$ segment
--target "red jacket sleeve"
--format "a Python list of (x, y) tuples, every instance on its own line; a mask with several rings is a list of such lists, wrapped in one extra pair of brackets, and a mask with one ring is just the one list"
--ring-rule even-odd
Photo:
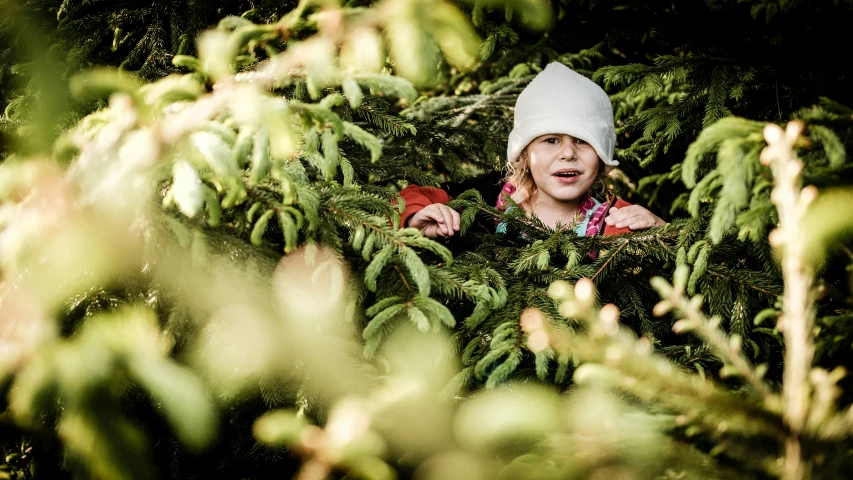
[(405, 208), (401, 216), (401, 226), (406, 227), (410, 218), (419, 211), (429, 205), (436, 203), (446, 204), (450, 199), (449, 194), (441, 189), (433, 187), (423, 187), (415, 185), (410, 185), (401, 191), (399, 195), (405, 202)]
[[(633, 232), (627, 227), (618, 228), (611, 226), (605, 224), (603, 235), (606, 236), (622, 234), (627, 233)], [(630, 203), (626, 202), (620, 198), (617, 198), (615, 203), (610, 208), (621, 208), (632, 205)]]

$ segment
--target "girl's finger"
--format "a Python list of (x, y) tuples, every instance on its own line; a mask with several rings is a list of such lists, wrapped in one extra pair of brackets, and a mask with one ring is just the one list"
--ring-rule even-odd
[(441, 204), (434, 204), (429, 207), (437, 224), (437, 226), (442, 236), (447, 236), (450, 234), (450, 230), (444, 210), (445, 206)]
[(442, 232), (444, 236), (451, 236), (453, 233), (450, 220), (444, 208), (440, 207), (438, 209), (441, 220), (440, 227), (441, 225)]
[[(637, 216), (643, 216), (647, 213), (651, 213), (644, 208), (636, 205), (631, 205), (620, 209), (616, 212), (612, 219), (613, 222), (618, 224), (621, 223), (623, 224), (630, 219)], [(614, 210), (612, 207), (610, 211)]]
[(629, 227), (633, 223), (641, 220), (645, 217), (639, 214), (635, 214), (619, 220), (615, 225), (616, 228), (622, 228)]
[(616, 215), (608, 215), (604, 220), (607, 225), (611, 225), (611, 226), (618, 222), (620, 220), (620, 216)]
[(444, 218), (439, 209), (433, 206), (429, 206), (423, 210), (425, 223), (434, 223), (436, 228), (439, 235), (446, 235), (446, 229), (443, 223), (444, 222)]
[(608, 224), (612, 224), (617, 223), (633, 216), (637, 212), (633, 212), (631, 208), (632, 206), (627, 207), (619, 208), (614, 207), (609, 210), (606, 218), (605, 216), (605, 221), (609, 220)]
[(454, 233), (454, 229), (453, 227), (454, 223), (452, 215), (453, 210), (443, 204), (440, 208), (444, 221), (443, 226), (448, 236), (452, 236)]
[(444, 218), (441, 212), (441, 207), (444, 205), (437, 204), (433, 204), (426, 207), (430, 213), (432, 218), (439, 223), (444, 223)]
[(421, 230), (422, 235), (428, 238), (432, 239), (436, 238), (440, 236), (440, 233), (436, 231), (435, 226), (431, 225)]
[(456, 210), (450, 209), (451, 214), (453, 221), (453, 230), (455, 231), (459, 231), (461, 227), (461, 218), (460, 214)]
[(619, 210), (615, 207), (611, 207), (607, 212), (607, 214), (604, 219), (609, 225), (610, 223), (618, 211)]
[(609, 215), (605, 218), (605, 222), (609, 225), (615, 225), (623, 221), (632, 216), (629, 212), (620, 211)]
[(652, 224), (648, 219), (642, 218), (638, 220), (633, 220), (628, 227), (631, 231), (636, 230), (648, 228), (652, 226)]

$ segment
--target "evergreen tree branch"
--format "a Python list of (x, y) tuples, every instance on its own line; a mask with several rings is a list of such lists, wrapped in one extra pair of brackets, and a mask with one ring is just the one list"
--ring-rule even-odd
[(771, 197), (779, 213), (779, 226), (771, 235), (771, 245), (783, 247), (782, 268), (785, 287), (783, 298), (783, 312), (779, 321), (786, 345), (783, 389), (785, 419), (791, 431), (786, 442), (785, 479), (798, 480), (807, 475), (808, 467), (804, 461), (800, 435), (804, 429), (810, 406), (812, 394), (809, 387), (808, 373), (814, 357), (814, 347), (812, 335), (815, 313), (814, 307), (813, 272), (804, 260), (804, 237), (800, 228), (808, 205), (817, 195), (815, 187), (801, 190), (800, 179), (802, 164), (793, 154), (794, 145), (804, 128), (802, 121), (795, 121), (788, 124), (786, 132), (773, 123), (764, 128), (764, 136), (768, 144), (761, 156), (762, 163), (771, 165), (776, 183)]
[(612, 253), (610, 254), (608, 259), (598, 269), (592, 277), (593, 280), (595, 280), (601, 272), (605, 269), (621, 250), (625, 248), (630, 242), (626, 240)]
[(399, 265), (394, 265), (394, 269), (397, 273), (410, 296), (414, 294), (414, 290), (410, 285), (407, 280), (405, 275), (399, 267)]
[(686, 267), (682, 266), (675, 275), (675, 284), (671, 286), (664, 280), (659, 278), (653, 280), (653, 284), (660, 294), (664, 301), (655, 306), (655, 315), (663, 315), (671, 309), (676, 309), (684, 318), (673, 324), (673, 330), (677, 333), (688, 331), (696, 331), (712, 346), (722, 361), (734, 367), (736, 373), (743, 377), (760, 396), (765, 404), (776, 405), (778, 401), (758, 373), (750, 366), (741, 353), (741, 340), (739, 336), (728, 338), (718, 327), (720, 322), (719, 318), (707, 319), (700, 311), (702, 296), (696, 296), (689, 300), (684, 295), (684, 281), (687, 276)]

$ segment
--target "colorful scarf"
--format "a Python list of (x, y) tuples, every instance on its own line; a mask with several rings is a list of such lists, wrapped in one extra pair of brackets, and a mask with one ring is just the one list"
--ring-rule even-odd
[[(584, 212), (584, 220), (574, 229), (579, 236), (593, 236), (597, 234), (602, 224), (607, 207), (607, 203), (602, 203), (593, 198), (589, 193), (585, 193), (581, 201), (579, 208), (579, 212)], [(509, 183), (505, 183), (500, 192), (495, 206), (498, 211), (505, 212), (509, 206), (506, 199), (513, 194), (516, 190), (515, 186)], [(496, 233), (505, 233), (506, 227), (505, 222), (499, 222), (496, 225)]]

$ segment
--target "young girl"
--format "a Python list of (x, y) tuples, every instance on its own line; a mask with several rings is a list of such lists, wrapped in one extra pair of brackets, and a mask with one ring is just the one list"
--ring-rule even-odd
[[(487, 181), (487, 190), (498, 190), (496, 207), (503, 212), (507, 208), (506, 195), (513, 199), (529, 215), (534, 216), (552, 228), (572, 228), (579, 236), (612, 235), (662, 225), (664, 221), (643, 207), (630, 204), (614, 197), (602, 204), (589, 193), (594, 183), (619, 162), (613, 158), (616, 139), (612, 107), (609, 97), (597, 84), (559, 63), (551, 63), (531, 81), (518, 97), (515, 108), (513, 129), (509, 137), (507, 155), (509, 174), (503, 181)], [(451, 236), (460, 229), (460, 214), (445, 205), (452, 194), (458, 194), (474, 185), (462, 183), (457, 189), (450, 186), (441, 189), (411, 185), (400, 192), (407, 205), (401, 217), (402, 225), (417, 228), (426, 236), (432, 238)], [(505, 232), (505, 225), (501, 222), (497, 227), (498, 234)]]

